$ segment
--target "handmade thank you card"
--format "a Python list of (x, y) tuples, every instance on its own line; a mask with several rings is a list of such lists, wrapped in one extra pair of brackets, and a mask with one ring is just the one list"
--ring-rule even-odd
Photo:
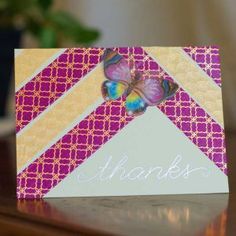
[(37, 198), (91, 196), (110, 196), (199, 193), (217, 193), (228, 192), (227, 164), (223, 118), (219, 50), (215, 45), (205, 47), (142, 47), (96, 48), (46, 49), (24, 49), (15, 51), (15, 74), (17, 161), (17, 198)]

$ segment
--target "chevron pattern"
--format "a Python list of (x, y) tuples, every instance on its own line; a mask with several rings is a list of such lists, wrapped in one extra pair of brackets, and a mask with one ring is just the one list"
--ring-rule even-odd
[[(26, 167), (17, 174), (17, 198), (40, 198), (53, 188), (76, 168), (115, 135), (130, 122), (134, 119), (126, 114), (123, 99), (111, 102), (105, 102), (97, 106), (94, 110), (77, 124), (67, 131), (61, 130), (62, 134), (61, 137), (55, 137), (55, 142), (35, 158), (30, 163), (26, 163)], [(16, 138), (20, 140), (22, 135), (29, 125), (33, 125), (34, 120), (43, 118), (49, 109), (53, 109), (53, 105), (56, 101), (65, 99), (64, 96), (70, 94), (73, 87), (88, 74), (99, 76), (94, 72), (101, 59), (104, 49), (100, 48), (91, 49), (69, 49), (48, 66), (16, 93), (16, 106), (17, 112), (16, 119), (17, 131), (21, 131)], [(208, 111), (204, 109), (195, 101), (193, 97), (181, 87), (176, 95), (172, 98), (160, 104), (156, 109), (160, 109), (176, 126), (182, 132), (212, 161), (227, 175), (227, 166), (224, 131), (222, 127), (209, 115)], [(137, 68), (142, 73), (145, 78), (151, 77), (164, 78), (170, 80), (176, 80), (174, 79), (141, 47), (132, 47), (128, 48), (113, 48), (126, 58), (129, 63), (134, 61)], [(205, 73), (212, 78), (212, 82), (221, 85), (218, 49), (214, 47), (200, 48), (186, 47), (181, 50), (188, 54), (190, 60)], [(25, 149), (23, 145), (19, 149)], [(20, 141), (24, 144), (24, 140)]]

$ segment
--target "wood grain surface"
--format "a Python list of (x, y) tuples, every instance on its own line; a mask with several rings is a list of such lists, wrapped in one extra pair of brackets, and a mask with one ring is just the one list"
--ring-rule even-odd
[(16, 177), (15, 152), (15, 141), (14, 137), (10, 137), (0, 140), (0, 235), (46, 235), (151, 235), (205, 235), (209, 236), (218, 235), (222, 236), (227, 235), (235, 235), (236, 229), (236, 162), (235, 158), (236, 148), (236, 133), (227, 132), (226, 138), (229, 168), (229, 176), (230, 194), (180, 195), (144, 196), (120, 197), (74, 198), (59, 198), (43, 200), (17, 201), (15, 198)]

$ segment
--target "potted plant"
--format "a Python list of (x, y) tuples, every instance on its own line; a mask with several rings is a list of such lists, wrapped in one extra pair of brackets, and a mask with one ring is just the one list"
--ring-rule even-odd
[(14, 48), (19, 48), (21, 36), (26, 32), (30, 33), (35, 38), (39, 45), (39, 47), (46, 48), (51, 48), (60, 47), (61, 43), (65, 41), (72, 41), (80, 45), (88, 45), (98, 38), (99, 34), (97, 30), (88, 28), (86, 27), (76, 19), (68, 13), (64, 11), (56, 11), (52, 8), (54, 0), (0, 0), (0, 46), (1, 50), (0, 57), (0, 118), (6, 115), (6, 99), (9, 88), (9, 83), (12, 72), (12, 68), (14, 57)]

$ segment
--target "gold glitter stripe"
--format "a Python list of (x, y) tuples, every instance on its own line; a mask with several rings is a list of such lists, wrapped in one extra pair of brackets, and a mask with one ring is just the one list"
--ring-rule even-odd
[[(54, 56), (58, 56), (64, 51), (61, 49), (28, 49), (24, 50), (24, 48), (19, 54), (18, 56), (16, 51), (15, 54), (15, 85), (16, 91), (18, 90), (27, 82), (34, 76), (38, 69), (40, 69), (41, 70), (37, 72), (39, 72), (51, 62), (50, 59), (53, 58), (54, 60)], [(48, 59), (48, 64), (46, 63), (45, 65), (45, 63)]]
[(45, 111), (35, 120), (27, 127), (17, 136), (17, 168), (18, 172), (30, 162), (37, 158), (40, 152), (44, 151), (57, 141), (57, 137), (65, 133), (68, 127), (80, 117), (85, 112), (94, 104), (101, 98), (101, 91), (100, 87), (104, 79), (104, 75), (103, 68), (102, 64), (99, 64), (88, 74), (62, 97), (58, 99), (56, 103), (50, 107)]
[(223, 127), (223, 116), (222, 99), (221, 88), (215, 84), (213, 80), (184, 52), (182, 48), (178, 47), (144, 47), (144, 50), (171, 76), (206, 112), (217, 122)]

